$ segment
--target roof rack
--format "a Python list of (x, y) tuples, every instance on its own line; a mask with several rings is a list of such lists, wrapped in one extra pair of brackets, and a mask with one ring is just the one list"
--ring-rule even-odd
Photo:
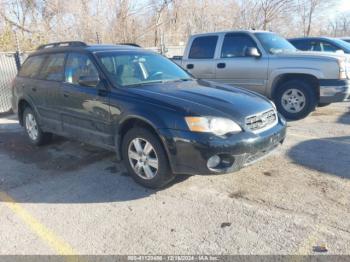
[(52, 43), (41, 45), (35, 50), (39, 50), (47, 48), (60, 47), (70, 46), (71, 47), (78, 47), (87, 46), (87, 44), (81, 41), (66, 41), (64, 42), (58, 42)]

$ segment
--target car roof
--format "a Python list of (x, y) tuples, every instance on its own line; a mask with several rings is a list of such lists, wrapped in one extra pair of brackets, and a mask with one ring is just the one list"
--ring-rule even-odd
[(287, 39), (290, 41), (297, 40), (329, 40), (331, 41), (335, 38), (329, 37), (298, 37), (296, 38), (291, 38)]
[(256, 30), (250, 29), (252, 30), (228, 30), (212, 32), (203, 33), (193, 34), (192, 37), (204, 36), (220, 34), (233, 33), (266, 33), (273, 33), (275, 32), (260, 30)]

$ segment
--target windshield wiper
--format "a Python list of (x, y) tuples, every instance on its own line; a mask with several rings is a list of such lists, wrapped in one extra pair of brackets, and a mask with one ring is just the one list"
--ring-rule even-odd
[(193, 81), (193, 79), (191, 78), (183, 78), (181, 79), (165, 80), (159, 80), (147, 82), (137, 83), (136, 84), (124, 85), (124, 87), (133, 87), (144, 86), (160, 83), (178, 82)]

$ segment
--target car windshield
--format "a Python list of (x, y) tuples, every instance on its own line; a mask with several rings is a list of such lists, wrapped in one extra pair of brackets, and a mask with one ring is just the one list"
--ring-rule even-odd
[(333, 41), (345, 51), (348, 53), (349, 51), (350, 53), (350, 43), (349, 43), (345, 41), (340, 39), (332, 38), (332, 42)]
[(296, 52), (297, 50), (292, 44), (282, 37), (276, 34), (270, 33), (255, 33), (255, 35), (259, 40), (263, 46), (265, 50), (271, 54), (285, 53), (292, 52)]
[(162, 56), (157, 54), (136, 51), (124, 52), (113, 51), (107, 52), (97, 53), (98, 58), (104, 67), (110, 78), (117, 86), (128, 87), (151, 84), (152, 83), (160, 83), (178, 81), (184, 81), (192, 79), (191, 76), (173, 62)]

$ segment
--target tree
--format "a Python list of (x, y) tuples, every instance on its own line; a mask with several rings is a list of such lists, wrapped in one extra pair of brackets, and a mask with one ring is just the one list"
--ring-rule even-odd
[(312, 32), (313, 23), (315, 18), (319, 11), (324, 10), (331, 6), (334, 1), (332, 0), (327, 1), (325, 0), (298, 0), (297, 8), (299, 17), (300, 17), (304, 36), (309, 36)]

